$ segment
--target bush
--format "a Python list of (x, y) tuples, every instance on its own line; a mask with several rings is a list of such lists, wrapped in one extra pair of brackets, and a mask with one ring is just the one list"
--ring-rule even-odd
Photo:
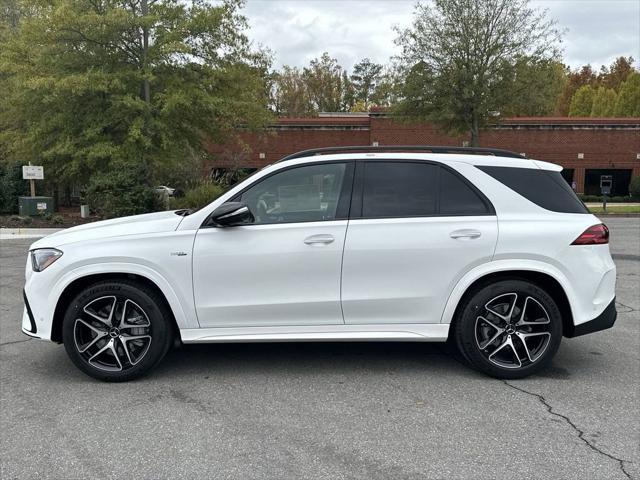
[(635, 200), (640, 201), (640, 176), (636, 176), (631, 180), (630, 184), (629, 189), (630, 194)]
[(53, 217), (52, 215), (51, 221), (55, 224), (59, 225), (64, 223), (64, 218), (60, 215), (54, 215)]
[(158, 199), (150, 183), (147, 168), (143, 165), (127, 162), (117, 162), (108, 173), (101, 173), (93, 175), (87, 187), (86, 200), (92, 210), (102, 217), (110, 218), (134, 215), (158, 210)]
[(18, 163), (6, 163), (0, 160), (0, 214), (13, 214), (18, 212), (18, 197), (28, 195), (29, 191), (28, 182), (22, 179), (22, 165)]
[(218, 184), (212, 183), (202, 183), (202, 184), (192, 189), (185, 192), (183, 197), (179, 198), (171, 198), (170, 201), (171, 208), (176, 209), (181, 209), (185, 208), (190, 209), (198, 209), (203, 207), (210, 203), (218, 197), (224, 192), (224, 188)]

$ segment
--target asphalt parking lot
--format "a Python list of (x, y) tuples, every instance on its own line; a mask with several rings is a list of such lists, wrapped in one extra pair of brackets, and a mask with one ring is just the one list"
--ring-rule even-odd
[(564, 339), (553, 365), (542, 374), (523, 380), (505, 382), (488, 378), (461, 365), (442, 345), (393, 343), (251, 344), (185, 346), (170, 353), (160, 366), (143, 380), (122, 384), (105, 384), (86, 377), (70, 363), (62, 346), (27, 338), (20, 331), (25, 254), (32, 240), (2, 241), (0, 255), (0, 394), (1, 478), (78, 478), (274, 478), (282, 479), (511, 478), (640, 479), (640, 218), (606, 218), (612, 233), (611, 247), (618, 269), (618, 320), (613, 329), (574, 339)]

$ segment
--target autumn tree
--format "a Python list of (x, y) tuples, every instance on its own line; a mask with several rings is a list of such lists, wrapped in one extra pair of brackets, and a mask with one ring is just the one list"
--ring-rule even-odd
[(528, 59), (533, 64), (554, 59), (557, 53), (556, 46), (560, 36), (554, 22), (548, 19), (545, 12), (532, 8), (527, 0), (435, 0), (427, 4), (416, 4), (412, 25), (405, 29), (398, 29), (396, 42), (402, 49), (400, 60), (405, 72), (404, 99), (396, 111), (403, 116), (415, 119), (427, 119), (451, 131), (469, 133), (472, 145), (478, 145), (480, 129), (500, 115), (511, 96), (519, 60)]

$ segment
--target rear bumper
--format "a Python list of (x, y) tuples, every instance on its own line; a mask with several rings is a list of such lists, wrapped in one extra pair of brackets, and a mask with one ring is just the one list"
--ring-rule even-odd
[(564, 332), (565, 336), (570, 338), (587, 334), (611, 328), (615, 323), (617, 316), (617, 312), (615, 304), (615, 297), (599, 316), (589, 321), (580, 324), (576, 326), (572, 325), (569, 330)]

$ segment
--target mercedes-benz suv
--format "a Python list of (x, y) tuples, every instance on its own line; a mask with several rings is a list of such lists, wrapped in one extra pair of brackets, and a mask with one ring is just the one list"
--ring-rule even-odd
[(95, 378), (111, 381), (131, 380), (152, 369), (175, 343), (283, 341), (377, 341), (452, 342), (471, 366), (496, 378), (518, 378), (534, 373), (549, 363), (563, 339), (608, 328), (615, 322), (615, 267), (609, 252), (607, 227), (591, 215), (562, 177), (558, 166), (499, 150), (446, 147), (351, 147), (300, 152), (262, 169), (198, 211), (162, 212), (109, 220), (70, 228), (39, 240), (31, 246), (27, 263), (22, 330), (28, 335), (63, 344), (75, 366)]

